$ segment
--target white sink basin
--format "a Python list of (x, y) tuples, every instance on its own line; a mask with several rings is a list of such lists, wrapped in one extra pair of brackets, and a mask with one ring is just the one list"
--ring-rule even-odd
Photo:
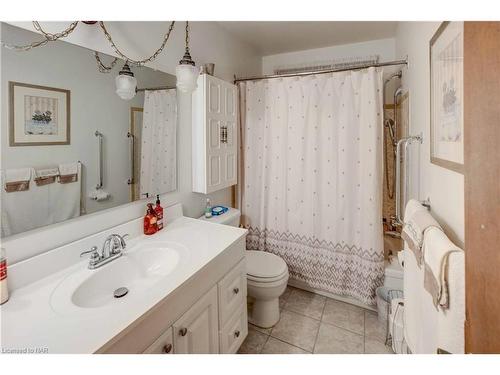
[[(168, 282), (168, 277), (181, 268), (186, 262), (189, 256), (189, 250), (184, 246), (176, 243), (166, 242), (144, 242), (125, 251), (123, 256), (95, 270), (90, 270), (86, 268), (80, 269), (63, 280), (56, 288), (51, 297), (51, 303), (53, 310), (61, 312), (75, 311), (79, 309), (100, 308), (111, 306), (117, 304), (130, 302), (147, 292), (152, 286), (161, 281)], [(114, 297), (114, 293), (118, 288), (127, 288), (129, 293), (119, 298)]]

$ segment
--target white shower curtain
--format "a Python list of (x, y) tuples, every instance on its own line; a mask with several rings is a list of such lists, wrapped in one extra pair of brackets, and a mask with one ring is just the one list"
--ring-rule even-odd
[(140, 172), (140, 191), (141, 195), (148, 193), (149, 196), (171, 191), (176, 189), (176, 137), (177, 117), (176, 90), (156, 90), (154, 91), (146, 91), (145, 94), (143, 117)]
[(311, 287), (340, 295), (353, 297), (367, 304), (373, 304), (375, 300), (375, 289), (383, 283), (384, 265), (382, 223), (382, 72), (372, 68), (367, 70), (302, 77), (272, 79), (240, 83), (241, 175), (239, 198), (243, 224), (249, 231), (247, 249), (270, 251), (282, 257), (288, 265), (291, 277)]

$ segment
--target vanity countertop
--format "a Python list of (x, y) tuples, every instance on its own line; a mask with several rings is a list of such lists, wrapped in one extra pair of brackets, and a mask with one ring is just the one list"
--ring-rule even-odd
[(239, 228), (221, 225), (181, 216), (168, 224), (163, 230), (152, 236), (140, 235), (127, 241), (127, 248), (122, 257), (127, 257), (127, 251), (132, 251), (139, 246), (157, 243), (167, 243), (178, 244), (181, 249), (186, 249), (181, 261), (174, 271), (163, 277), (142, 292), (123, 299), (116, 299), (107, 305), (91, 308), (85, 308), (74, 306), (72, 310), (62, 310), (53, 304), (54, 294), (60, 285), (76, 274), (82, 279), (90, 277), (93, 272), (106, 270), (114, 261), (95, 270), (87, 270), (88, 258), (83, 259), (77, 263), (12, 291), (8, 302), (0, 307), (1, 335), (1, 346), (4, 353), (12, 352), (71, 353), (94, 353), (110, 340), (138, 320), (150, 310), (226, 249), (246, 235), (246, 230)]

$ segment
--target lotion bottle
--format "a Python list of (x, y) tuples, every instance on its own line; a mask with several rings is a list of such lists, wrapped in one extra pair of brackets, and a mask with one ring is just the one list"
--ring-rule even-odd
[(158, 230), (157, 221), (157, 217), (154, 210), (153, 205), (152, 203), (148, 203), (147, 206), (147, 212), (144, 218), (144, 234), (147, 235), (151, 235), (157, 232)]
[(157, 195), (156, 204), (154, 210), (157, 217), (157, 224), (158, 230), (159, 230), (163, 229), (164, 225), (163, 210), (163, 208), (160, 203), (159, 195)]

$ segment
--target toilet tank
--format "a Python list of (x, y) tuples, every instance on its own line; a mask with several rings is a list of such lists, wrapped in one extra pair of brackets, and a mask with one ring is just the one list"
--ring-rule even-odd
[(202, 216), (198, 219), (220, 224), (233, 226), (238, 227), (240, 223), (240, 218), (241, 214), (239, 210), (234, 208), (229, 208), (229, 210), (223, 214), (221, 215), (215, 215), (210, 218), (206, 218), (205, 216)]

